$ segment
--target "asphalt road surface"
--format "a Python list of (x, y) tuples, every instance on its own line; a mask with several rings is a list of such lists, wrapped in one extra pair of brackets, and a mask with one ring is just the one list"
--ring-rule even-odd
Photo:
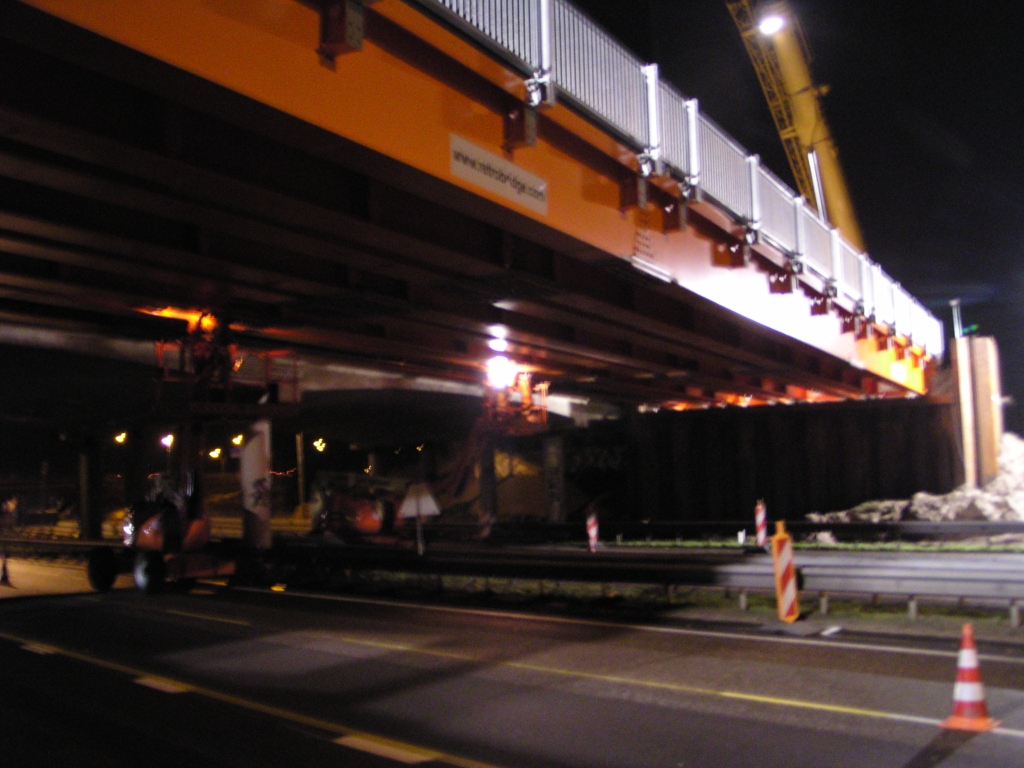
[(536, 617), (505, 611), (420, 606), (392, 601), (231, 589), (204, 584), (190, 591), (147, 596), (133, 591), (3, 600), (0, 613), (0, 761), (17, 766), (395, 766), (411, 764), (522, 768), (755, 766), (759, 768), (1024, 766), (1024, 658), (1008, 650), (981, 650), (989, 711), (1004, 723), (993, 733), (975, 734), (941, 730), (937, 724), (950, 713), (957, 649), (845, 637), (790, 637), (709, 624), (702, 628), (663, 624), (643, 627), (583, 619)]

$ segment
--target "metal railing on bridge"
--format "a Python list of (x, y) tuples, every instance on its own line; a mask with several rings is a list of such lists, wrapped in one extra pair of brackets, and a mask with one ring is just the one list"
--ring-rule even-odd
[(841, 297), (853, 303), (863, 315), (883, 323), (938, 358), (943, 354), (945, 341), (942, 324), (865, 254), (857, 251), (795, 193), (760, 165), (759, 161), (699, 111), (696, 99), (687, 99), (658, 76), (657, 67), (634, 56), (589, 17), (566, 0), (412, 0), (450, 22), (522, 74), (531, 93), (543, 92), (548, 103), (558, 97), (637, 151), (643, 173), (667, 173), (716, 203), (736, 220), (799, 263)]

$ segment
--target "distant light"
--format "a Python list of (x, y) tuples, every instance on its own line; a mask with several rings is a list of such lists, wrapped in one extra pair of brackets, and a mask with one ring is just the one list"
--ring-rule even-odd
[(508, 342), (503, 338), (493, 338), (488, 341), (489, 348), (496, 352), (505, 352), (508, 348)]
[(122, 432), (114, 436), (114, 441), (119, 444), (123, 444), (127, 438), (127, 432)]
[(233, 437), (231, 441), (233, 445), (237, 446), (241, 446), (244, 439), (244, 435), (240, 434)]
[(218, 447), (213, 449), (209, 453), (209, 457), (216, 460), (220, 458), (222, 454), (222, 449)]
[(313, 442), (313, 447), (319, 452), (323, 452), (326, 448), (326, 442), (323, 438), (319, 438)]
[(498, 389), (507, 389), (513, 385), (518, 371), (517, 366), (508, 358), (504, 356), (495, 356), (490, 359), (487, 364), (487, 383), (492, 387)]
[(165, 446), (169, 451), (172, 446), (174, 442), (174, 434), (168, 434), (160, 439), (161, 444)]
[(207, 313), (200, 316), (198, 323), (200, 329), (206, 333), (210, 333), (216, 329), (218, 325), (218, 321), (216, 317)]
[(782, 16), (776, 15), (770, 15), (761, 20), (758, 28), (761, 34), (768, 36), (776, 35), (785, 25), (785, 20)]

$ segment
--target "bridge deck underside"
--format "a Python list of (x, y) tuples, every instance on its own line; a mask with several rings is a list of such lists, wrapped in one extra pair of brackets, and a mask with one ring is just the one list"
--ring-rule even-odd
[[(825, 352), (752, 322), (686, 290), (640, 273), (626, 262), (511, 210), (250, 99), (29, 8), (7, 4), (0, 47), (0, 322), (153, 340), (179, 338), (183, 325), (141, 312), (170, 306), (214, 311), (235, 323), (239, 344), (255, 349), (290, 349), (402, 374), (480, 383), (496, 325), (507, 329), (511, 355), (558, 391), (607, 396), (628, 403), (703, 403), (849, 397), (885, 391), (887, 383)], [(709, 252), (724, 242), (717, 227), (693, 214), (687, 236)]]

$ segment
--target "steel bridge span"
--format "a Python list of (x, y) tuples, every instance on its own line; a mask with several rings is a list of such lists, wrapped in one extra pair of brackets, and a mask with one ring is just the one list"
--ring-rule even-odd
[(564, 0), (503, 1), (121, 0), (2, 0), (0, 18), (0, 339), (145, 359), (181, 339), (188, 314), (207, 310), (230, 319), (239, 344), (279, 366), (292, 366), (299, 388), (341, 386), (371, 373), (401, 386), (417, 381), (452, 387), (480, 387), (493, 338), (506, 339), (509, 357), (559, 392), (679, 408), (925, 394), (944, 345), (941, 325), (864, 254), (859, 253), (685, 98)]

